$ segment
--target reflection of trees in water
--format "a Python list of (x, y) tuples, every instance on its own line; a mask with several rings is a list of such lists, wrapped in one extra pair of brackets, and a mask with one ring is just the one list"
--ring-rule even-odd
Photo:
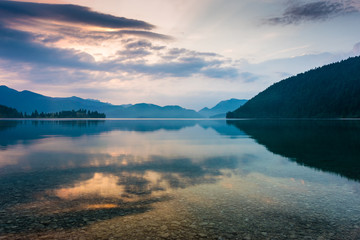
[(21, 121), (17, 121), (5, 120), (6, 121), (2, 120), (4, 121), (0, 121), (0, 131), (4, 131), (10, 128), (14, 128), (19, 124), (21, 124)]
[(152, 121), (142, 120), (123, 120), (119, 121), (115, 120), (28, 120), (10, 121), (0, 121), (0, 146), (6, 146), (18, 144), (20, 142), (27, 144), (32, 140), (41, 139), (47, 136), (55, 136), (78, 137), (85, 135), (96, 135), (104, 132), (119, 131), (151, 132), (160, 130), (175, 131), (188, 127), (196, 125), (196, 121), (190, 120), (183, 120), (179, 121), (173, 120), (156, 120)]
[[(123, 154), (115, 156), (107, 153), (54, 152), (42, 151), (26, 152), (24, 166), (9, 165), (1, 169), (4, 173), (0, 178), (0, 192), (6, 193), (0, 200), (0, 209), (6, 209), (0, 220), (0, 228), (5, 225), (4, 232), (12, 232), (45, 231), (46, 229), (73, 228), (84, 226), (90, 222), (147, 211), (151, 209), (153, 203), (165, 201), (171, 199), (168, 190), (188, 187), (204, 183), (216, 183), (223, 175), (223, 170), (236, 168), (238, 159), (233, 156), (221, 156), (202, 159), (194, 159), (183, 157), (148, 156), (142, 157), (129, 154)], [(99, 134), (104, 132), (121, 131), (151, 132), (161, 130), (176, 131), (199, 124), (203, 127), (216, 129), (219, 133), (224, 132), (230, 127), (221, 122), (201, 122), (190, 120), (173, 121), (163, 120), (150, 121), (142, 120), (105, 121), (87, 120), (67, 121), (69, 120), (37, 121), (28, 120), (24, 121), (7, 121), (4, 128), (0, 130), (0, 144), (5, 146), (14, 145), (32, 145), (34, 140), (57, 136), (74, 137)], [(12, 221), (18, 219), (10, 224), (6, 224), (7, 221)]]
[(205, 129), (210, 128), (214, 129), (218, 134), (234, 137), (244, 134), (236, 128), (226, 124), (224, 120), (13, 120), (15, 121), (7, 120), (5, 121), (0, 121), (0, 146), (7, 146), (16, 144), (20, 142), (27, 144), (32, 140), (41, 139), (47, 136), (79, 137), (85, 135), (93, 135), (100, 134), (104, 132), (120, 131), (152, 132), (161, 130), (172, 131), (178, 131), (187, 127), (193, 127), (198, 124)]
[(20, 122), (22, 121), (10, 121), (6, 120), (4, 121), (0, 121), (0, 150), (6, 149), (6, 145), (7, 146), (9, 142), (9, 137), (8, 139), (7, 134), (4, 134), (4, 132), (6, 132), (12, 129), (16, 129), (17, 125), (22, 123)]
[(354, 180), (360, 180), (360, 121), (351, 120), (347, 121), (343, 120), (241, 120), (237, 121), (229, 121), (227, 123), (235, 126), (263, 145), (270, 151), (288, 158), (295, 161), (300, 164), (316, 168), (325, 171), (333, 172)]

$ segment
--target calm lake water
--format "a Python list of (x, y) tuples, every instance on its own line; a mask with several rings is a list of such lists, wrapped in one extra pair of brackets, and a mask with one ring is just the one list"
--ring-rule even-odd
[(317, 239), (360, 239), (360, 121), (342, 120), (240, 120), (236, 121), (212, 120), (65, 120), (42, 121), (24, 120), (15, 121), (0, 121), (0, 239)]

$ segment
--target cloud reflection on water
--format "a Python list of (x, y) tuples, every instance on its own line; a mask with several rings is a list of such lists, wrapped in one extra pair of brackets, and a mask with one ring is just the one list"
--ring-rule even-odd
[[(353, 196), (353, 188), (356, 184), (336, 176), (301, 166), (285, 157), (273, 153), (261, 131), (273, 141), (282, 143), (282, 134), (276, 134), (260, 124), (255, 124), (253, 129), (246, 125), (252, 123), (246, 122), (239, 126), (228, 125), (223, 121), (105, 121), (97, 123), (45, 121), (34, 123), (30, 122), (14, 124), (0, 131), (0, 135), (10, 137), (1, 139), (1, 144), (6, 147), (0, 151), (0, 192), (6, 193), (0, 200), (0, 205), (5, 213), (0, 220), (0, 226), (16, 216), (17, 222), (5, 228), (5, 232), (17, 231), (22, 233), (63, 229), (75, 229), (90, 225), (97, 221), (103, 221), (131, 215), (145, 215), (158, 209), (168, 209), (173, 201), (182, 202), (182, 198), (186, 199), (182, 211), (192, 205), (191, 211), (206, 208), (199, 216), (207, 211), (219, 214), (224, 207), (224, 224), (232, 219), (234, 208), (241, 216), (244, 211), (260, 217), (267, 212), (274, 214), (280, 220), (289, 213), (293, 214), (294, 219), (301, 219), (301, 209), (307, 208), (312, 213), (311, 206), (315, 206), (317, 211), (336, 220), (336, 215), (327, 214), (328, 207), (348, 208)], [(339, 191), (344, 198), (340, 201), (347, 204), (339, 206), (336, 195)], [(316, 205), (319, 198), (323, 200), (323, 206)], [(243, 133), (248, 132), (255, 140)], [(50, 222), (57, 225), (46, 226)], [(251, 132), (255, 129), (261, 133)], [(28, 223), (32, 223), (30, 230)]]

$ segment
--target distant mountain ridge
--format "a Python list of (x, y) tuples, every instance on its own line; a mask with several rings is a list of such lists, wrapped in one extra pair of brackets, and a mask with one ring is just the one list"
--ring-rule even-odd
[(36, 93), (26, 90), (20, 92), (10, 88), (6, 86), (0, 86), (0, 104), (17, 109), (18, 111), (23, 112), (30, 113), (36, 110), (39, 112), (58, 112), (64, 110), (76, 110), (81, 108), (86, 109), (93, 110), (104, 109), (112, 106), (111, 104), (99, 102), (92, 100), (86, 100), (75, 96), (66, 98), (57, 98), (49, 97)]
[(247, 100), (243, 99), (239, 99), (231, 98), (233, 99), (225, 100), (220, 102), (212, 108), (208, 108), (206, 107), (200, 110), (199, 113), (205, 117), (206, 117), (215, 118), (213, 117), (221, 118), (225, 118), (227, 112), (236, 110), (238, 108), (247, 102)]
[(286, 79), (274, 84), (248, 101), (248, 102), (236, 110), (227, 114), (227, 118), (360, 118), (360, 57), (354, 57), (343, 61), (327, 65)]
[(132, 105), (131, 104), (123, 105), (114, 105), (91, 99), (83, 99), (75, 96), (66, 98), (55, 98), (46, 96), (26, 90), (20, 92), (3, 85), (0, 88), (0, 104), (12, 108), (14, 108), (20, 112), (26, 113), (30, 113), (35, 111), (47, 113), (71, 110), (86, 109), (92, 111), (97, 111), (105, 113), (107, 117), (114, 118), (200, 118), (203, 116), (193, 110), (183, 108), (179, 106), (166, 106), (162, 107), (154, 104), (141, 103)]

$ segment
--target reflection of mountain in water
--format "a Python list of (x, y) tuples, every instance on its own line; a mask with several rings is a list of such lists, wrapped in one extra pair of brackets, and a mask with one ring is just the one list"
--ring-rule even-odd
[(6, 146), (16, 144), (20, 142), (25, 143), (31, 140), (40, 139), (51, 136), (55, 136), (78, 137), (84, 135), (93, 135), (100, 134), (104, 132), (117, 131), (153, 132), (160, 130), (173, 131), (177, 131), (187, 127), (192, 127), (198, 124), (204, 128), (211, 128), (218, 132), (219, 134), (233, 137), (244, 134), (235, 127), (225, 124), (223, 120), (214, 121), (216, 120), (168, 120), (44, 120), (26, 120), (10, 121), (0, 121), (0, 146)]
[[(168, 190), (188, 187), (205, 183), (216, 183), (228, 172), (238, 167), (239, 156), (224, 151), (213, 155), (198, 155), (186, 154), (187, 147), (191, 142), (192, 137), (188, 135), (190, 131), (184, 131), (184, 135), (178, 135), (167, 131), (177, 131), (192, 126), (195, 131), (210, 128), (218, 133), (211, 132), (212, 136), (219, 134), (228, 136), (243, 135), (235, 126), (226, 125), (225, 121), (169, 120), (123, 120), (119, 121), (103, 120), (60, 121), (22, 120), (20, 121), (0, 121), (0, 146), (6, 146), (1, 150), (0, 163), (0, 192), (6, 193), (0, 200), (0, 208), (5, 205), (10, 209), (0, 221), (0, 227), (16, 215), (17, 223), (6, 227), (4, 232), (26, 232), (29, 222), (42, 223), (51, 219), (57, 222), (53, 229), (81, 227), (88, 224), (84, 217), (90, 221), (104, 220), (119, 216), (139, 213), (150, 210), (152, 203), (169, 200)], [(173, 144), (174, 149), (184, 148), (185, 152), (170, 150), (170, 154), (161, 150)], [(32, 228), (40, 232), (47, 228), (44, 225), (38, 224)], [(46, 205), (38, 204), (44, 201), (51, 206), (51, 213)], [(201, 152), (206, 152), (208, 147), (201, 145)], [(32, 208), (28, 215), (22, 209)], [(148, 134), (148, 133), (161, 130), (161, 134)], [(101, 136), (95, 135), (113, 132), (112, 134)], [(159, 140), (157, 136), (167, 136)], [(38, 139), (45, 139), (45, 141), (33, 141)], [(46, 216), (42, 215), (42, 211), (46, 211)], [(71, 223), (68, 219), (74, 219)]]
[(228, 124), (235, 126), (249, 135), (272, 152), (283, 156), (295, 161), (300, 164), (316, 168), (322, 170), (336, 173), (351, 179), (360, 180), (360, 121), (332, 120), (240, 120), (238, 121), (228, 121)]
[(233, 138), (244, 136), (246, 135), (245, 133), (234, 126), (227, 124), (226, 125), (224, 120), (203, 120), (198, 122), (198, 124), (205, 129), (211, 128), (211, 129), (215, 130), (218, 134), (226, 136)]
[(103, 120), (56, 120), (52, 121), (32, 120), (22, 120), (20, 121), (0, 121), (0, 146), (6, 146), (15, 144), (21, 141), (25, 143), (30, 140), (39, 139), (50, 136), (55, 136), (78, 137), (84, 135), (93, 135), (100, 134), (104, 132), (114, 131), (118, 130), (125, 131), (150, 132), (160, 130), (179, 130), (185, 127), (194, 126), (197, 122), (188, 120), (175, 121), (157, 120), (152, 121), (140, 120), (105, 121)]

